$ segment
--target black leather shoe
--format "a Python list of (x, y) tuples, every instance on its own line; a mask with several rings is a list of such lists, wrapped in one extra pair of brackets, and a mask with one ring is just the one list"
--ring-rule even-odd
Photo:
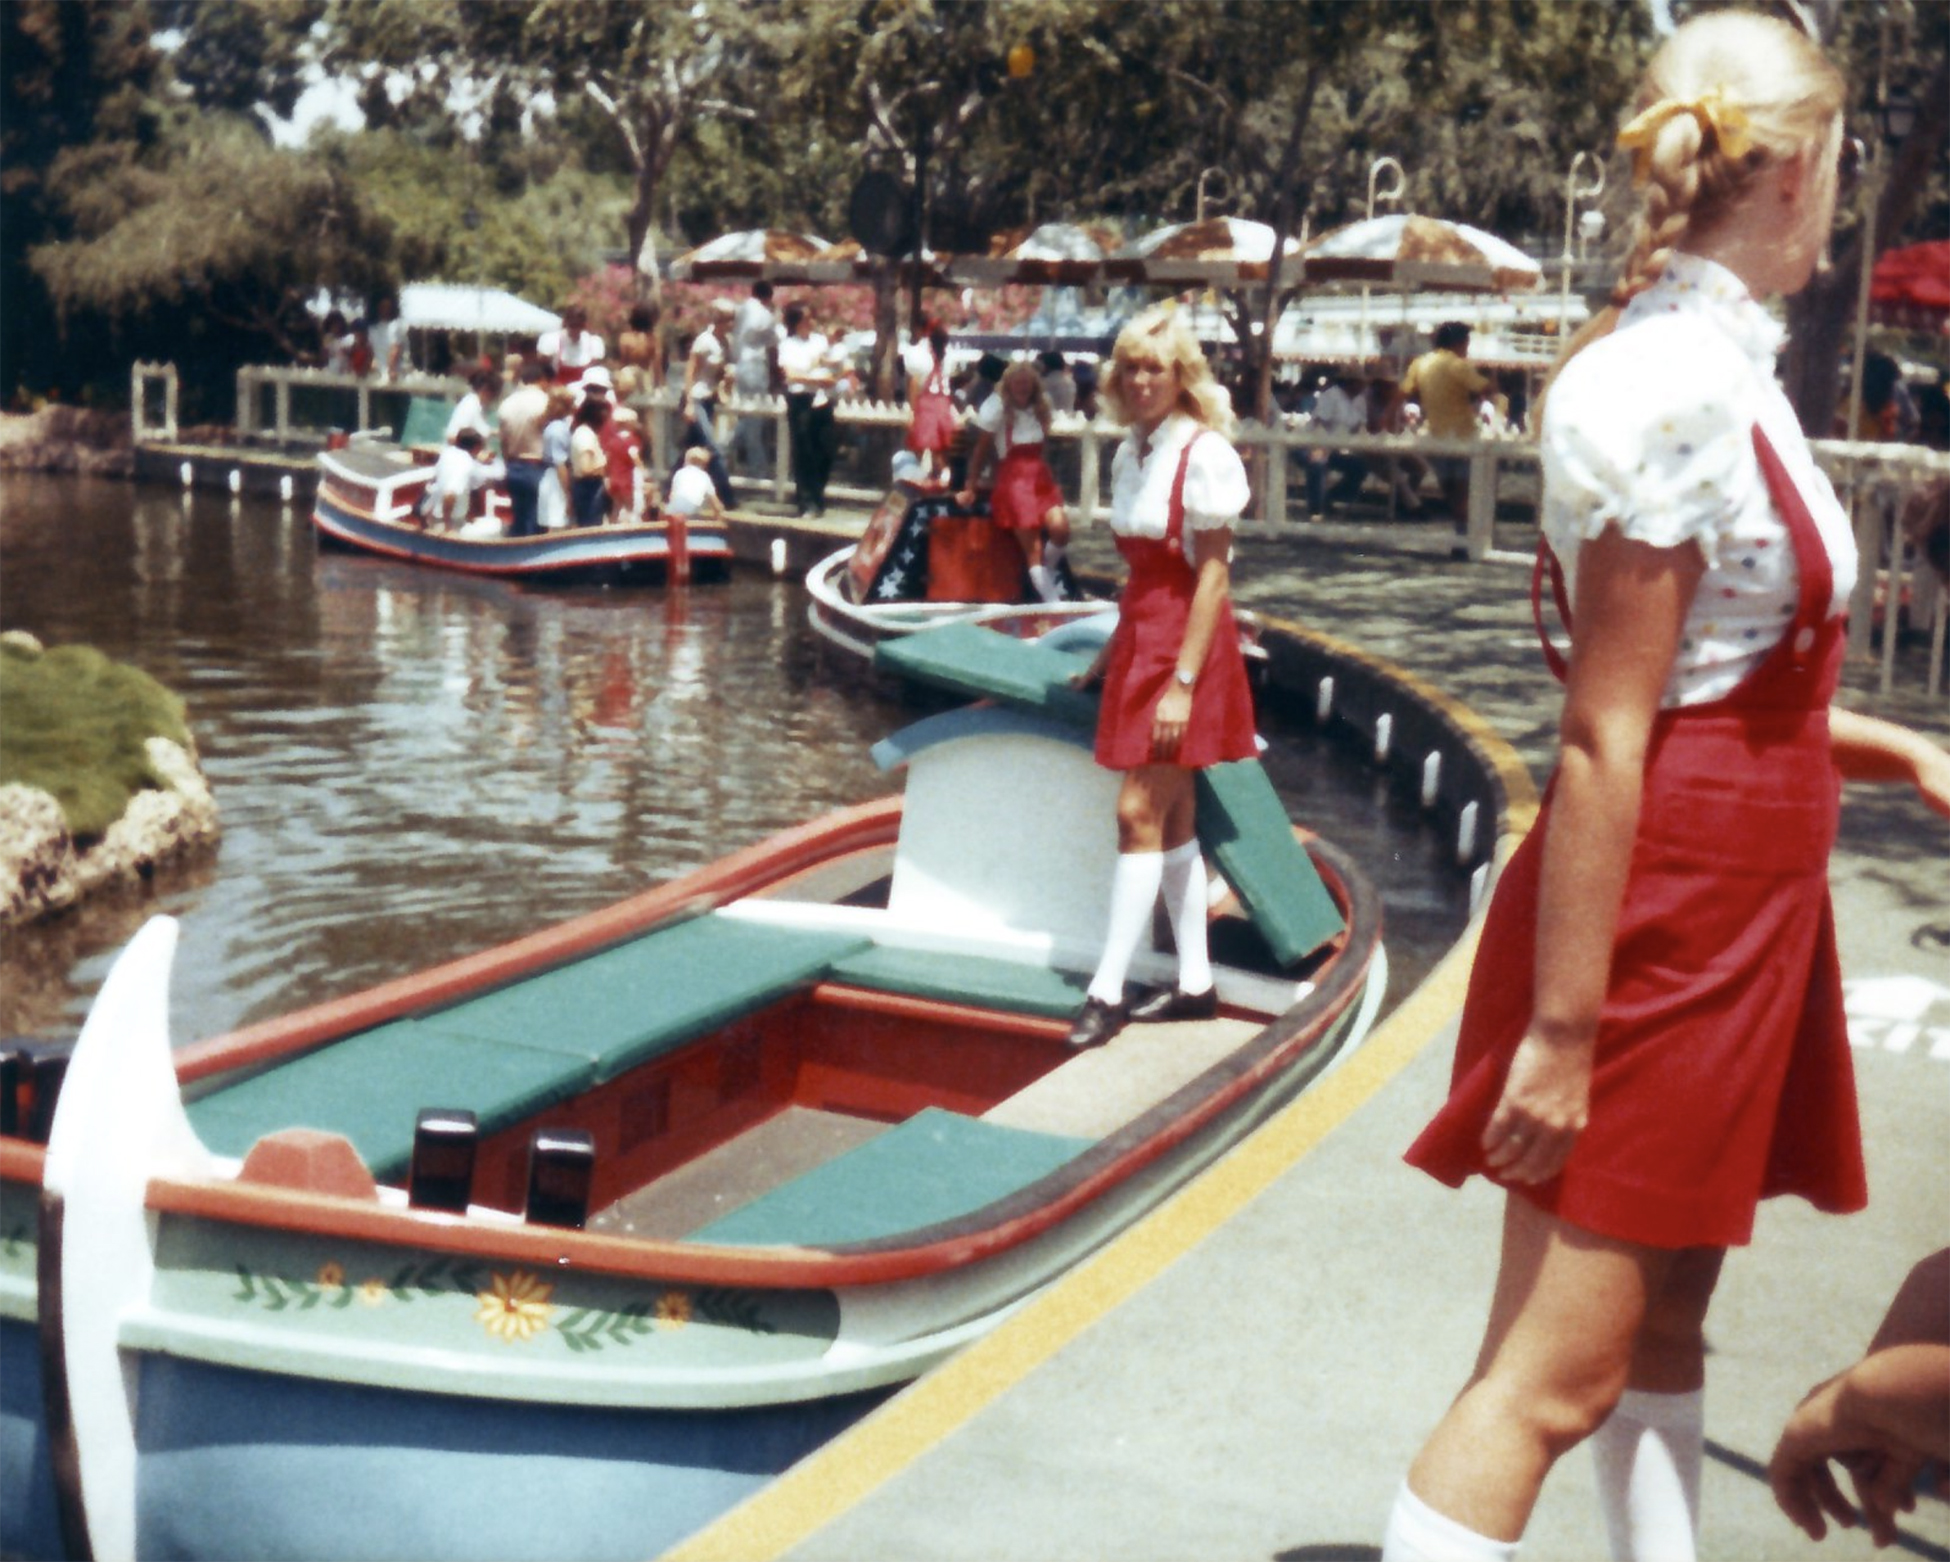
[(1218, 997), (1214, 986), (1199, 994), (1189, 994), (1177, 989), (1167, 989), (1154, 994), (1132, 1007), (1129, 1017), (1133, 1024), (1211, 1019), (1218, 1013)]
[(1128, 1023), (1130, 1016), (1126, 1005), (1109, 1003), (1091, 996), (1086, 1001), (1075, 1022), (1066, 1043), (1069, 1049), (1079, 1051), (1095, 1047), (1107, 1042)]

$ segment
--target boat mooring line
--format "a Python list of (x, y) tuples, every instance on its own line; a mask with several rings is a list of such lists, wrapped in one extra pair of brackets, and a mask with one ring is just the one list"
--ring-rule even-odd
[[(1481, 896), (1473, 893), (1471, 922), (1423, 982), (1378, 1026), (1352, 1056), (1155, 1210), (1049, 1287), (991, 1333), (916, 1382), (725, 1515), (664, 1554), (660, 1562), (772, 1562), (853, 1509), (1216, 1231), (1310, 1152), (1452, 1025), (1459, 1013), (1482, 926)], [(1280, 629), (1377, 669), (1409, 697), (1435, 709), (1501, 783), (1503, 806), (1495, 855), (1503, 860), (1534, 820), (1537, 799), (1527, 766), (1478, 714), (1399, 667), (1294, 624)]]

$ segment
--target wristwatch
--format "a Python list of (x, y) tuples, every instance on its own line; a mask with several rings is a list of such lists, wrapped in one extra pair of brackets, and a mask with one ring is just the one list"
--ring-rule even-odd
[(1173, 676), (1174, 681), (1181, 687), (1189, 691), (1194, 688), (1196, 681), (1196, 674), (1182, 669), (1174, 669)]

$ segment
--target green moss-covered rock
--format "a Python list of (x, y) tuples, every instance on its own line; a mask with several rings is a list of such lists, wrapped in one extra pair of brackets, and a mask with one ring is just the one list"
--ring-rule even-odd
[(139, 669), (116, 663), (92, 647), (70, 646), (43, 651), (11, 639), (0, 641), (0, 785), (15, 783), (45, 791), (58, 801), (72, 836), (81, 841), (102, 835), (122, 815), (137, 792), (169, 786), (147, 748), (148, 739), (158, 736), (194, 753), (181, 700)]

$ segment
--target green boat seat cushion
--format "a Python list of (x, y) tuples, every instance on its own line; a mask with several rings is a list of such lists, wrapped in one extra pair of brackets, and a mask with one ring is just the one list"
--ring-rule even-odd
[(436, 397), (412, 396), (409, 401), (399, 436), (399, 443), (406, 448), (444, 446), (446, 426), (457, 403)]
[(1095, 726), (1097, 702), (1095, 693), (1071, 687), (1070, 680), (1089, 666), (1093, 653), (1086, 650), (1063, 651), (969, 624), (951, 624), (884, 641), (875, 652), (876, 664), (901, 676), (971, 697), (997, 699), (1074, 725)]
[(1294, 835), (1292, 824), (1262, 765), (1255, 759), (1216, 765), (1197, 773), (1197, 834), (1203, 847), (1215, 861), (1259, 932), (1282, 965), (1292, 965), (1341, 934), (1346, 923), (1308, 855)]
[(261, 1135), (284, 1127), (307, 1127), (341, 1134), (351, 1141), (375, 1176), (384, 1181), (402, 1177), (409, 1163), (416, 1115), (422, 1107), (439, 1105), (475, 1112), (485, 1133), (495, 1131), (571, 1097), (593, 1081), (594, 1064), (527, 1047), (448, 1036), (425, 1024), (406, 1019), (371, 1030), (305, 1055), (188, 1104), (190, 1120), (208, 1147), (221, 1154), (243, 1156)]
[(882, 1239), (964, 1216), (1016, 1192), (1062, 1166), (1090, 1145), (1089, 1140), (1006, 1127), (935, 1108), (930, 1108), (692, 1233), (692, 1240), (731, 1245), (831, 1246)]
[(1085, 1001), (1087, 976), (1000, 959), (893, 948), (876, 947), (835, 962), (828, 974), (830, 980), (881, 992), (891, 992), (1009, 1012), (1067, 1019), (1075, 1015)]
[(388, 1024), (318, 1049), (191, 1103), (191, 1120), (214, 1151), (241, 1156), (262, 1133), (295, 1125), (343, 1133), (382, 1180), (402, 1175), (410, 1159), (413, 1128), (419, 1109), (433, 1105), (474, 1111), (484, 1133), (493, 1133), (675, 1049), (719, 1026), (817, 981), (834, 962), (870, 947), (859, 935), (775, 928), (704, 915), (666, 927), (563, 967), (543, 972), (443, 1010)]

